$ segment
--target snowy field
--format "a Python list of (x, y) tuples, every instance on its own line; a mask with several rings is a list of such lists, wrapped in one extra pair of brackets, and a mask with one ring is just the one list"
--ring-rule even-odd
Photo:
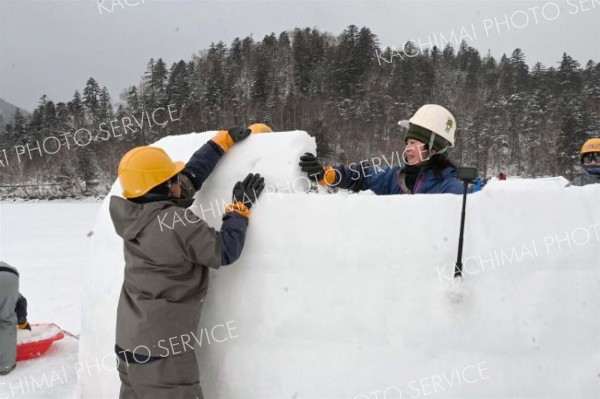
[[(91, 230), (101, 202), (64, 202), (60, 201), (46, 202), (30, 202), (0, 202), (0, 259), (18, 268), (21, 274), (20, 289), (28, 301), (29, 319), (31, 323), (55, 323), (78, 336), (81, 323), (81, 283), (87, 259), (90, 239), (87, 235)], [(78, 342), (75, 338), (66, 337), (55, 343), (44, 357), (18, 363), (17, 369), (7, 376), (0, 377), (0, 398), (48, 398), (65, 399), (74, 397), (77, 377), (82, 372), (77, 362)]]

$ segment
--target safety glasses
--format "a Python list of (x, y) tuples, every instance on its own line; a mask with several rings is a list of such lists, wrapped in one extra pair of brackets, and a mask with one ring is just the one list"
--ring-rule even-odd
[(581, 160), (583, 164), (590, 164), (594, 162), (599, 163), (600, 163), (600, 152), (594, 152), (592, 153), (587, 153), (583, 155), (582, 156)]
[(170, 189), (172, 185), (180, 182), (180, 175), (179, 173), (177, 174), (167, 181), (167, 187)]

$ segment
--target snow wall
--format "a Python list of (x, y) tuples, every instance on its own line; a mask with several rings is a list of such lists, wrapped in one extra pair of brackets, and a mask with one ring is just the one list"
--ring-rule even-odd
[[(297, 165), (299, 154), (315, 150), (315, 140), (302, 131), (254, 135), (236, 146), (223, 158), (198, 195), (194, 210), (210, 208), (215, 199), (229, 200), (233, 184), (251, 171), (263, 173), (269, 186), (253, 210), (244, 251), (238, 262), (213, 272), (198, 334), (205, 337), (199, 353), (202, 384), (206, 398), (315, 398), (386, 399), (432, 397), (473, 398), (507, 398), (600, 397), (600, 186), (565, 187), (565, 178), (493, 181), (482, 191), (468, 197), (464, 253), (465, 275), (462, 282), (451, 279), (458, 241), (461, 197), (453, 195), (388, 196), (305, 193), (307, 186)], [(95, 229), (93, 249), (86, 271), (80, 353), (79, 394), (84, 398), (117, 398), (120, 385), (112, 353), (114, 345), (115, 316), (123, 275), (122, 242), (114, 232), (108, 212), (108, 197), (102, 206)], [(167, 137), (157, 142), (175, 159), (185, 160), (215, 132)], [(203, 215), (216, 228), (221, 223), (209, 212)], [(120, 194), (118, 181), (110, 194)]]

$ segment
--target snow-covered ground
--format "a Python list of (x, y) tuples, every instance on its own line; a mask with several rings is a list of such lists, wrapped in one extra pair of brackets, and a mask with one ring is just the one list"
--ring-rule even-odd
[[(600, 186), (566, 187), (563, 178), (491, 182), (484, 190), (469, 197), (464, 256), (464, 282), (452, 281), (460, 213), (460, 196), (446, 195), (390, 196), (302, 193), (305, 186), (296, 163), (299, 153), (314, 149), (314, 141), (299, 131), (278, 135), (253, 136), (227, 154), (201, 191), (194, 211), (204, 208), (207, 221), (218, 227), (218, 220), (211, 211), (229, 198), (234, 181), (250, 171), (263, 173), (270, 187), (253, 209), (245, 250), (239, 262), (212, 273), (210, 288), (197, 337), (204, 340), (200, 352), (203, 387), (207, 398), (305, 399), (492, 398), (600, 398)], [(70, 338), (59, 341), (45, 358), (23, 363), (0, 383), (9, 383), (17, 397), (116, 399), (119, 385), (113, 362), (115, 310), (122, 277), (122, 249), (108, 218), (106, 204), (75, 203), (1, 203), (0, 258), (21, 268), (23, 293), (29, 298), (32, 321), (54, 322), (75, 333), (79, 333), (79, 304), (83, 301), (82, 336), (77, 357), (77, 341)], [(176, 159), (185, 159), (213, 133), (170, 137), (159, 143)], [(0, 399), (13, 397), (8, 385), (0, 385)], [(86, 236), (98, 214), (91, 239)]]
[[(0, 259), (18, 268), (21, 274), (20, 289), (28, 301), (29, 319), (31, 323), (54, 323), (75, 334), (79, 334), (81, 322), (81, 291), (84, 265), (87, 261), (90, 239), (87, 235), (92, 228), (101, 202), (69, 202), (61, 201), (53, 202), (0, 202)], [(0, 398), (49, 398), (66, 399), (74, 396), (77, 383), (77, 376), (83, 372), (78, 363), (78, 340), (66, 337), (55, 343), (44, 357), (17, 363), (18, 367), (8, 376), (0, 377)]]

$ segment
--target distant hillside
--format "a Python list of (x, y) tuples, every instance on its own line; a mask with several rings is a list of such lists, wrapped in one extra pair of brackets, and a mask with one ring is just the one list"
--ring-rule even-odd
[[(3, 127), (5, 124), (10, 122), (13, 115), (18, 107), (0, 98), (0, 127)], [(30, 115), (30, 112), (20, 108), (21, 111), (24, 116)]]

